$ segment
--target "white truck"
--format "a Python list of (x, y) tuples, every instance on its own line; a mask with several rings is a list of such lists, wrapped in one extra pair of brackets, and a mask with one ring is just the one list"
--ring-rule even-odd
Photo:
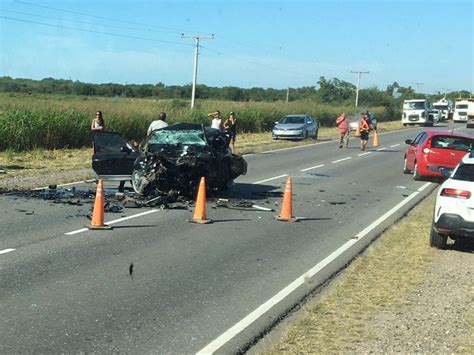
[(405, 126), (409, 125), (418, 124), (424, 126), (428, 126), (432, 127), (434, 125), (434, 121), (433, 117), (430, 113), (431, 105), (429, 101), (425, 99), (412, 99), (410, 100), (404, 100), (403, 107), (402, 124)]
[(433, 103), (433, 109), (436, 109), (440, 111), (442, 118), (443, 121), (447, 120), (452, 118), (453, 109), (452, 108), (452, 101), (445, 98), (443, 98)]
[(468, 99), (455, 99), (455, 104), (453, 116), (453, 122), (462, 122), (466, 123), (468, 120), (468, 114), (467, 116), (468, 110), (468, 103), (469, 103)]
[(467, 114), (468, 120), (466, 126), (468, 128), (474, 128), (474, 98), (469, 98), (468, 101), (468, 109)]

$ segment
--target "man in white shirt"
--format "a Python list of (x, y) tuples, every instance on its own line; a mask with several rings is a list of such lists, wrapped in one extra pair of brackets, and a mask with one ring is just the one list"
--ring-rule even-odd
[(166, 114), (165, 112), (161, 112), (159, 115), (159, 119), (152, 122), (149, 127), (147, 132), (147, 136), (150, 136), (153, 130), (154, 130), (169, 126), (168, 125), (168, 123), (166, 121)]

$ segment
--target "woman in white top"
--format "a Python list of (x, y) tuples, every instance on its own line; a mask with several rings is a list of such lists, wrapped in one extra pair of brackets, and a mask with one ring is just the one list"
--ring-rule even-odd
[(211, 128), (213, 128), (218, 129), (221, 133), (222, 131), (222, 120), (220, 116), (220, 112), (218, 111), (214, 111), (216, 112), (209, 113), (208, 116), (213, 118), (212, 119), (211, 124)]

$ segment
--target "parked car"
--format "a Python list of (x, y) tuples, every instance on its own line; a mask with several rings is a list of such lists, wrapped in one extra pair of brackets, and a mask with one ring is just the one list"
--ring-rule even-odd
[(214, 129), (197, 124), (180, 123), (156, 130), (147, 138), (141, 151), (135, 150), (122, 135), (112, 132), (99, 132), (94, 135), (94, 151), (92, 165), (97, 178), (108, 180), (131, 180), (135, 192), (142, 196), (168, 195), (193, 197), (197, 189), (201, 176), (206, 177), (206, 187), (210, 190), (218, 190), (225, 189), (237, 177), (247, 172), (247, 163), (241, 156), (232, 154), (229, 148), (229, 136)]
[(412, 173), (415, 180), (419, 180), (424, 177), (438, 177), (442, 176), (439, 168), (453, 168), (457, 165), (464, 155), (472, 149), (474, 144), (474, 138), (470, 136), (462, 134), (438, 131), (424, 131), (417, 135), (414, 140), (409, 139), (404, 142), (409, 145), (404, 155), (403, 172), (407, 174)]
[(281, 118), (277, 123), (276, 121), (272, 133), (272, 139), (280, 139), (278, 138), (286, 139), (304, 139), (310, 137), (317, 140), (318, 134), (318, 124), (317, 120), (313, 117), (309, 115), (288, 115)]
[(430, 246), (441, 249), (445, 249), (447, 245), (447, 236), (454, 240), (465, 238), (474, 238), (474, 215), (472, 212), (474, 208), (474, 152), (470, 152), (464, 156), (453, 172), (450, 168), (445, 170), (445, 174), (448, 178), (438, 189), (435, 205), (432, 226), (430, 236)]

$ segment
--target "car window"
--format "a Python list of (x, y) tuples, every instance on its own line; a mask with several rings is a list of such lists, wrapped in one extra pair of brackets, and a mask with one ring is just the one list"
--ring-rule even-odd
[(102, 132), (94, 134), (94, 153), (115, 153), (119, 152), (121, 148), (125, 146), (133, 150), (131, 146), (124, 137), (117, 133), (111, 132)]
[(202, 131), (194, 130), (181, 130), (179, 131), (175, 130), (171, 131), (165, 130), (157, 130), (152, 132), (152, 134), (148, 141), (149, 144), (165, 144), (178, 145), (176, 144), (190, 145), (205, 146), (206, 142), (204, 139)]
[(472, 164), (462, 164), (462, 162), (452, 177), (452, 179), (457, 180), (474, 182), (474, 165)]
[(472, 147), (472, 140), (468, 138), (457, 137), (443, 136), (432, 136), (431, 147), (433, 148), (450, 149), (464, 151), (470, 151)]
[(427, 135), (425, 132), (420, 133), (418, 136), (417, 136), (413, 142), (413, 144), (416, 144), (417, 145), (421, 143), (426, 139)]
[(288, 117), (284, 117), (280, 122), (280, 123), (287, 124), (303, 124), (305, 121), (305, 117), (295, 116), (286, 116)]

